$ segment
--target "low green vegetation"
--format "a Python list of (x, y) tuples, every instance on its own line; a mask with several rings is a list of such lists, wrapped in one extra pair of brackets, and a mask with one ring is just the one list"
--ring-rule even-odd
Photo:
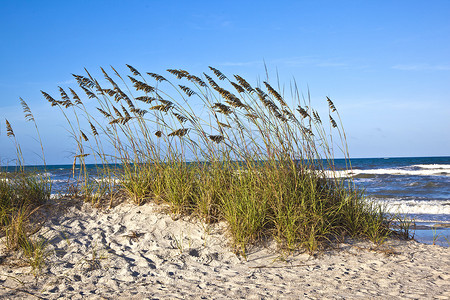
[(14, 172), (0, 172), (0, 237), (3, 238), (5, 249), (11, 253), (19, 251), (23, 254), (24, 260), (32, 266), (33, 272), (37, 275), (43, 265), (45, 258), (45, 252), (46, 243), (42, 239), (38, 240), (32, 236), (39, 228), (34, 220), (36, 220), (35, 213), (50, 197), (51, 185), (51, 181), (45, 176), (32, 173), (27, 173), (22, 170)]

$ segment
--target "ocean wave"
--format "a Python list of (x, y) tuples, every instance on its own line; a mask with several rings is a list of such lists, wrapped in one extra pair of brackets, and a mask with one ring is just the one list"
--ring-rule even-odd
[(78, 180), (71, 178), (68, 178), (64, 179), (53, 179), (51, 180), (53, 184), (54, 183), (64, 183), (71, 182), (75, 182)]
[(425, 169), (425, 168), (421, 170), (401, 169), (369, 169), (365, 170), (361, 169), (346, 170), (340, 171), (326, 171), (326, 175), (329, 177), (359, 177), (357, 176), (366, 177), (378, 175), (389, 175), (412, 176), (450, 176), (450, 168)]
[(94, 179), (96, 182), (101, 183), (111, 183), (118, 184), (122, 182), (122, 181), (116, 178), (110, 178), (112, 179), (104, 178), (98, 178)]
[(384, 199), (382, 200), (378, 199), (373, 201), (375, 201), (385, 207), (389, 213), (397, 214), (421, 214), (448, 215), (450, 218), (450, 200), (430, 200), (426, 201), (414, 200), (402, 200)]
[(438, 225), (445, 224), (450, 224), (450, 221), (444, 220), (430, 220), (425, 218), (425, 219), (420, 218), (420, 214), (419, 217), (415, 217), (412, 221), (417, 224), (419, 225), (423, 225), (428, 226), (431, 228), (436, 227), (443, 227), (445, 226), (440, 226)]
[(419, 164), (415, 165), (412, 165), (412, 167), (414, 167), (424, 169), (444, 170), (446, 170), (450, 171), (450, 165), (448, 164)]

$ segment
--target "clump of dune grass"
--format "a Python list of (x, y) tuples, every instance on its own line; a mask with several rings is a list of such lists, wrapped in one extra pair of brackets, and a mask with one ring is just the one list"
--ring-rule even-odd
[(25, 261), (29, 263), (35, 274), (42, 268), (44, 257), (45, 243), (36, 240), (33, 236), (39, 228), (39, 224), (36, 221), (35, 215), (38, 209), (49, 199), (50, 195), (51, 183), (48, 178), (34, 173), (30, 174), (22, 171), (14, 172), (2, 172), (0, 176), (0, 237), (2, 237), (5, 248), (9, 253), (21, 252), (25, 256)]
[[(38, 241), (33, 236), (39, 228), (35, 215), (36, 211), (49, 200), (51, 191), (51, 181), (47, 175), (25, 170), (23, 157), (19, 142), (17, 140), (11, 124), (6, 120), (7, 135), (12, 139), (16, 148), (17, 164), (13, 171), (0, 167), (0, 235), (3, 239), (4, 245), (7, 251), (12, 252), (20, 251), (23, 255), (26, 261), (32, 268), (34, 274), (37, 275), (43, 266), (46, 256), (46, 244), (42, 239)], [(36, 123), (30, 109), (23, 99), (20, 99), (25, 115), (26, 120), (33, 122), (38, 133), (41, 149), (43, 155), (43, 149)]]
[[(389, 235), (388, 220), (381, 208), (365, 199), (363, 194), (355, 188), (351, 181), (327, 176), (325, 171), (334, 169), (333, 161), (336, 147), (348, 159), (346, 139), (339, 114), (330, 98), (325, 99), (328, 110), (326, 118), (322, 118), (317, 110), (312, 107), (309, 97), (303, 97), (294, 82), (286, 92), (267, 81), (253, 85), (239, 75), (228, 77), (217, 69), (210, 67), (210, 72), (198, 76), (181, 69), (168, 69), (167, 74), (143, 73), (128, 65), (131, 74), (124, 78), (113, 67), (109, 73), (101, 67), (102, 79), (96, 79), (86, 70), (86, 75), (75, 75), (79, 90), (58, 88), (58, 98), (42, 91), (43, 96), (65, 116), (76, 147), (74, 162), (81, 165), (79, 178), (84, 178), (84, 186), (89, 186), (91, 180), (84, 162), (88, 156), (104, 169), (110, 186), (101, 193), (113, 197), (114, 191), (127, 195), (137, 206), (149, 201), (168, 204), (172, 213), (193, 215), (209, 223), (226, 220), (234, 249), (244, 255), (250, 246), (264, 239), (275, 239), (281, 248), (289, 251), (301, 248), (314, 252), (341, 236), (364, 238), (380, 243)], [(93, 192), (86, 188), (86, 198)]]

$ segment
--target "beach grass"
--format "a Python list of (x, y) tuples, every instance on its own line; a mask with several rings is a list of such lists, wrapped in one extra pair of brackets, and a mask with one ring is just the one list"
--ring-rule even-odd
[[(46, 250), (47, 242), (44, 238), (37, 239), (33, 236), (39, 229), (39, 223), (34, 216), (38, 209), (50, 199), (52, 183), (48, 175), (32, 171), (25, 171), (23, 157), (20, 145), (17, 140), (13, 128), (7, 119), (6, 121), (7, 135), (13, 139), (16, 150), (16, 167), (14, 172), (8, 172), (0, 166), (0, 237), (2, 237), (8, 254), (19, 251), (23, 254), (24, 260), (32, 267), (32, 271), (36, 277), (42, 268), (49, 253)], [(24, 111), (26, 120), (34, 123), (41, 147), (43, 162), (45, 166), (45, 161), (43, 147), (38, 128), (33, 115), (26, 102), (20, 98), (20, 102)]]
[[(351, 179), (344, 180), (329, 175), (334, 169), (334, 155), (338, 150), (350, 166), (346, 137), (339, 114), (332, 100), (326, 97), (327, 116), (323, 118), (312, 106), (309, 96), (303, 97), (294, 82), (287, 91), (281, 92), (279, 81), (273, 84), (266, 81), (253, 85), (239, 75), (228, 77), (217, 69), (210, 67), (210, 73), (203, 73), (200, 77), (178, 69), (168, 69), (166, 75), (140, 72), (127, 64), (131, 74), (125, 78), (112, 67), (109, 73), (102, 68), (102, 79), (96, 79), (86, 70), (86, 75), (73, 75), (78, 84), (78, 91), (71, 88), (67, 91), (60, 87), (58, 98), (42, 91), (43, 96), (65, 116), (69, 130), (75, 142), (74, 164), (81, 165), (79, 176), (82, 196), (95, 205), (108, 199), (111, 206), (115, 197), (125, 195), (138, 206), (150, 201), (167, 204), (174, 215), (192, 215), (207, 223), (226, 222), (234, 251), (245, 256), (250, 247), (268, 239), (276, 240), (282, 252), (304, 249), (312, 253), (323, 248), (344, 236), (367, 239), (380, 244), (393, 232), (388, 226), (392, 220), (378, 205), (370, 201), (354, 185)], [(87, 156), (101, 166), (103, 177), (93, 183), (86, 167)]]
[(39, 223), (36, 222), (35, 213), (50, 197), (51, 183), (47, 176), (34, 173), (30, 173), (19, 170), (15, 172), (0, 172), (0, 235), (3, 239), (7, 254), (15, 253), (19, 250), (23, 255), (24, 259), (31, 267), (36, 277), (43, 265), (46, 257), (46, 242), (42, 239), (36, 239), (32, 236), (39, 230)]

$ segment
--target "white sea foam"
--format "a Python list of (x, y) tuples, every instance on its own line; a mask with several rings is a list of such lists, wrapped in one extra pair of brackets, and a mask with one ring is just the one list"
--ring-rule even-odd
[(74, 179), (70, 178), (66, 179), (52, 179), (52, 182), (55, 183), (65, 183), (75, 181)]
[(379, 203), (386, 207), (386, 208), (389, 213), (412, 214), (422, 214), (445, 215), (450, 215), (450, 200), (432, 200), (428, 201), (406, 200), (375, 200)]
[(413, 218), (415, 219), (410, 219), (416, 223), (423, 223), (419, 225), (423, 225), (430, 226), (432, 227), (436, 225), (437, 224), (450, 224), (450, 221), (442, 220), (431, 220), (420, 218)]
[(50, 195), (50, 199), (57, 199), (61, 197), (62, 196), (64, 195), (60, 194), (51, 193)]
[(42, 173), (37, 174), (37, 176), (40, 176), (49, 177), (53, 174), (52, 173), (46, 172)]
[(434, 168), (428, 167), (430, 168), (423, 168), (418, 170), (404, 169), (372, 169), (364, 170), (358, 169), (339, 171), (326, 171), (327, 177), (353, 177), (359, 175), (391, 175), (414, 176), (450, 176), (450, 168)]
[(341, 171), (337, 171), (327, 170), (324, 172), (326, 176), (326, 177), (331, 178), (343, 178), (352, 177), (353, 172), (345, 170)]
[(450, 169), (446, 170), (442, 169), (434, 169), (418, 170), (396, 169), (375, 169), (371, 170), (353, 170), (354, 175), (365, 174), (369, 174), (392, 175), (396, 175), (417, 176), (450, 176)]
[(414, 165), (411, 167), (415, 167), (425, 169), (445, 170), (449, 170), (450, 172), (450, 165), (448, 164), (417, 164), (419, 165)]
[(104, 182), (109, 183), (120, 184), (122, 181), (116, 178), (109, 179), (107, 178), (97, 178), (99, 179), (94, 179), (96, 182), (101, 183), (106, 183)]

